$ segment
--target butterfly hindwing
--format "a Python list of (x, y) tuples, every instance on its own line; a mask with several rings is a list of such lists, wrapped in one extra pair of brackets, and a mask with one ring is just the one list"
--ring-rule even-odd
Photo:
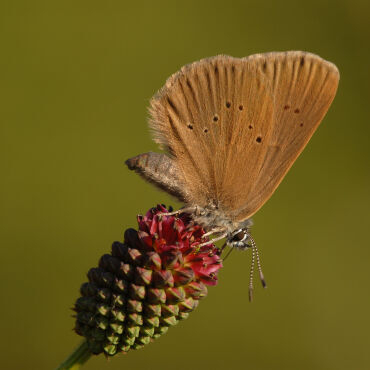
[(175, 162), (171, 158), (166, 155), (152, 152), (148, 152), (129, 159), (125, 162), (129, 169), (134, 171), (137, 173), (147, 181), (160, 189), (165, 191), (176, 198), (181, 201), (185, 201), (186, 199), (185, 193), (186, 189), (185, 189), (181, 179), (181, 175), (179, 172)]

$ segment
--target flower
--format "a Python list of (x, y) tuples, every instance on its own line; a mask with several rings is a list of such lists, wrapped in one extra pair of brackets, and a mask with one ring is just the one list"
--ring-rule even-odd
[(108, 355), (140, 348), (166, 332), (169, 327), (188, 317), (189, 313), (197, 307), (200, 299), (207, 295), (207, 285), (216, 285), (218, 272), (222, 265), (219, 250), (212, 243), (199, 247), (207, 238), (202, 238), (205, 232), (199, 225), (194, 224), (189, 214), (181, 213), (177, 215), (164, 215), (169, 212), (162, 204), (147, 211), (146, 216), (138, 216), (138, 230), (130, 229), (126, 230), (123, 243), (113, 242), (111, 254), (106, 254), (101, 257), (98, 268), (92, 268), (88, 273), (88, 282), (80, 286), (81, 297), (77, 299), (74, 309), (77, 313), (75, 331), (86, 338), (90, 351), (95, 354), (103, 352)]

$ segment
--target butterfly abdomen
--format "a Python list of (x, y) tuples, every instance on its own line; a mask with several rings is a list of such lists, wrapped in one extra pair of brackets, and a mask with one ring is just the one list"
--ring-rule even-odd
[(172, 159), (166, 155), (152, 152), (144, 153), (126, 160), (125, 164), (127, 165), (130, 170), (133, 170), (146, 180), (151, 183), (182, 201), (186, 201), (186, 196), (183, 184), (179, 176), (178, 169), (176, 165)]

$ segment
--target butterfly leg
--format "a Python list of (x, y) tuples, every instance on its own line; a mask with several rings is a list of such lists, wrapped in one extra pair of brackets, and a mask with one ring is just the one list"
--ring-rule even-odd
[(217, 228), (211, 229), (211, 230), (203, 235), (202, 238), (208, 237), (208, 236), (222, 232), (225, 232), (225, 229), (221, 227), (219, 227)]
[(177, 215), (183, 213), (187, 213), (191, 214), (195, 212), (196, 211), (196, 207), (185, 207), (176, 211), (165, 213), (161, 213), (158, 215), (163, 216), (170, 216)]
[(223, 234), (206, 242), (200, 244), (196, 246), (196, 248), (200, 248), (206, 245), (208, 245), (225, 238), (227, 235), (227, 234), (225, 231)]

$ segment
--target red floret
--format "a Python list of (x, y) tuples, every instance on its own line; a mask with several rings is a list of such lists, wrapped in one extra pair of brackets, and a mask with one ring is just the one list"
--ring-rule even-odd
[(201, 239), (205, 232), (201, 226), (194, 224), (190, 216), (184, 213), (177, 215), (164, 216), (163, 213), (168, 213), (168, 210), (161, 204), (147, 212), (145, 216), (138, 216), (139, 232), (139, 237), (143, 243), (147, 246), (148, 250), (152, 250), (156, 252), (161, 256), (163, 261), (171, 255), (180, 253), (185, 267), (193, 270), (195, 276), (195, 280), (199, 280), (208, 285), (216, 285), (218, 271), (222, 266), (222, 261), (219, 255), (219, 250), (213, 243), (199, 248), (198, 245), (210, 239)]

